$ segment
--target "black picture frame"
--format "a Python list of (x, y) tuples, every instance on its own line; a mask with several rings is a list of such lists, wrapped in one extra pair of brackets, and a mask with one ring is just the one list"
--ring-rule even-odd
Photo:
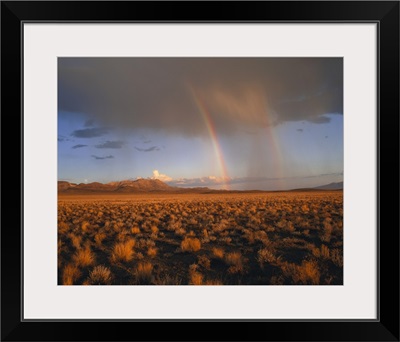
[[(253, 341), (399, 341), (399, 1), (292, 1), (222, 2), (198, 2), (74, 1), (1, 1), (1, 130), (2, 134), (1, 155), (2, 166), (1, 171), (1, 339), (5, 341), (116, 341), (135, 340), (156, 341), (210, 340)], [(104, 22), (113, 21), (158, 22), (272, 22), (376, 22), (379, 28), (378, 47), (378, 196), (377, 200), (378, 218), (378, 319), (374, 320), (292, 320), (194, 320), (98, 321), (94, 320), (54, 321), (24, 321), (22, 315), (22, 242), (21, 227), (23, 220), (23, 173), (29, 171), (23, 169), (22, 79), (21, 51), (22, 39), (21, 31), (24, 22), (57, 22), (61, 21)]]

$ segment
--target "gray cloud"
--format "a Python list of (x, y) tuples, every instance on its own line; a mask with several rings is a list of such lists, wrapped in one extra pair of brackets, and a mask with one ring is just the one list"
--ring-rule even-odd
[(85, 121), (84, 126), (87, 127), (93, 127), (94, 125), (94, 121), (93, 119), (89, 119)]
[(70, 141), (70, 139), (62, 135), (58, 135), (58, 140), (57, 138), (58, 142)]
[[(328, 123), (329, 119), (325, 114), (343, 114), (343, 58), (58, 58), (59, 111), (65, 115), (69, 112), (88, 113), (90, 119), (101, 125), (125, 129), (141, 129), (188, 135), (206, 135), (208, 131), (205, 118), (212, 123), (218, 133), (233, 134), (237, 131), (249, 130), (270, 125), (275, 125), (289, 121), (306, 121), (318, 124)], [(108, 133), (95, 128), (88, 130), (79, 130), (74, 132), (76, 137), (96, 137)]]
[(303, 129), (297, 129), (298, 132), (303, 132)]
[(149, 148), (143, 149), (145, 148), (139, 148), (135, 146), (135, 149), (142, 152), (147, 152), (158, 151), (160, 150), (159, 147), (155, 146), (153, 146)]
[(147, 144), (153, 142), (150, 140), (146, 140), (142, 142), (145, 144)]
[(95, 145), (96, 148), (101, 149), (119, 149), (123, 147), (124, 143), (123, 141), (106, 141), (106, 142), (101, 144)]
[(97, 160), (112, 159), (115, 157), (111, 155), (110, 155), (102, 157), (100, 156), (93, 155), (91, 156)]
[(89, 145), (80, 144), (76, 144), (78, 145), (75, 145), (70, 148), (75, 149), (86, 147)]
[(330, 122), (330, 118), (325, 116), (318, 116), (320, 117), (316, 117), (309, 120), (311, 122), (317, 124), (321, 124)]
[(109, 130), (105, 128), (85, 128), (87, 129), (82, 129), (76, 130), (71, 133), (71, 137), (72, 136), (79, 138), (90, 138), (99, 137), (105, 135), (109, 132)]

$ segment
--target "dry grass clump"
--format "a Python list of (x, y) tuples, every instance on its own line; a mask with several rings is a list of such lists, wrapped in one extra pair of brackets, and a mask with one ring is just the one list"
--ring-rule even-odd
[(83, 232), (86, 232), (90, 226), (90, 222), (87, 221), (83, 221), (81, 224), (81, 228)]
[(74, 285), (74, 283), (78, 280), (81, 275), (81, 273), (79, 269), (76, 265), (70, 264), (69, 264), (65, 266), (63, 270), (62, 281), (63, 285)]
[(321, 277), (320, 270), (318, 264), (316, 260), (303, 260), (301, 265), (287, 264), (283, 266), (283, 271), (286, 277), (292, 278), (294, 284), (312, 285), (316, 285), (320, 284), (320, 275)]
[(225, 262), (230, 266), (228, 270), (228, 272), (233, 274), (238, 273), (240, 273), (244, 271), (242, 254), (239, 252), (230, 252), (232, 253), (227, 253), (225, 256)]
[(151, 283), (153, 279), (153, 273), (152, 275), (153, 269), (153, 265), (149, 262), (140, 262), (137, 267), (135, 274), (137, 283), (143, 285), (147, 284), (151, 284)]
[(147, 251), (147, 255), (152, 258), (154, 258), (157, 254), (157, 250), (158, 252), (157, 248), (153, 247), (149, 247)]
[(97, 265), (99, 266), (95, 266), (93, 270), (89, 273), (89, 276), (87, 280), (88, 285), (111, 285), (112, 281), (112, 276), (111, 272), (109, 268), (102, 265)]
[(76, 235), (73, 233), (69, 233), (68, 236), (70, 239), (72, 244), (75, 249), (80, 249), (81, 247), (82, 236), (78, 235)]
[(134, 234), (140, 234), (140, 232), (141, 232), (139, 227), (137, 226), (133, 226), (131, 229), (131, 233)]
[(69, 229), (69, 225), (67, 223), (63, 222), (59, 222), (58, 225), (58, 233), (62, 235), (67, 233)]
[(321, 241), (329, 243), (330, 242), (333, 229), (333, 227), (331, 223), (331, 219), (330, 218), (326, 218), (323, 223), (323, 228), (321, 237)]
[(135, 240), (133, 239), (129, 239), (124, 242), (120, 242), (115, 244), (113, 248), (111, 256), (111, 260), (113, 263), (124, 262), (128, 262), (132, 260), (133, 258), (134, 252), (133, 248), (135, 245)]
[(198, 264), (208, 270), (210, 270), (211, 262), (209, 258), (205, 255), (200, 255), (202, 256), (198, 256)]
[(333, 249), (332, 251), (331, 249), (331, 254), (330, 256), (332, 261), (335, 265), (339, 267), (343, 267), (343, 254), (341, 250), (337, 249)]
[(257, 260), (259, 263), (261, 268), (265, 267), (264, 266), (264, 264), (270, 264), (276, 262), (277, 259), (275, 255), (270, 249), (266, 248), (263, 248), (259, 250), (257, 254)]
[(94, 238), (96, 245), (101, 246), (103, 241), (107, 236), (104, 232), (97, 232), (94, 237)]
[(83, 249), (79, 250), (74, 254), (73, 259), (78, 266), (85, 267), (89, 266), (94, 264), (95, 260), (95, 257), (89, 246), (87, 246)]
[(203, 285), (203, 275), (198, 271), (198, 267), (196, 264), (192, 264), (189, 268), (189, 285)]
[(181, 243), (181, 247), (182, 251), (189, 252), (195, 252), (201, 249), (201, 243), (199, 239), (197, 238), (195, 238), (185, 237), (183, 241)]
[(217, 258), (222, 259), (223, 259), (224, 255), (224, 250), (221, 248), (214, 247), (212, 250), (213, 255)]
[(154, 225), (151, 226), (151, 231), (153, 234), (157, 234), (159, 231), (158, 227)]

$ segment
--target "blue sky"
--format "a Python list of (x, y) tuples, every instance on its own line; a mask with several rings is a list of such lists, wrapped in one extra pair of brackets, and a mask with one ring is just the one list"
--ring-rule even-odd
[(211, 188), (276, 190), (315, 186), (343, 180), (343, 114), (342, 59), (336, 58), (58, 58), (58, 179), (77, 183), (102, 182), (142, 178), (156, 178), (176, 186), (207, 186)]

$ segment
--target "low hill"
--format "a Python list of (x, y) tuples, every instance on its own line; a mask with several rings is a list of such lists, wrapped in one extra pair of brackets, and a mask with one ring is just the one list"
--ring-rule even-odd
[(312, 189), (327, 190), (336, 190), (343, 189), (343, 182), (334, 182), (332, 183), (320, 186), (314, 188)]

